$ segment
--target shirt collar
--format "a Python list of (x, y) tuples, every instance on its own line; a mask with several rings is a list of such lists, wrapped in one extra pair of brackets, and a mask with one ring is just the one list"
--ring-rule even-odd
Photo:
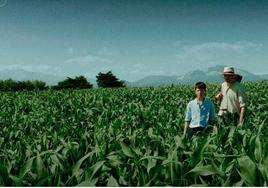
[[(197, 98), (195, 98), (195, 104), (199, 105), (197, 104), (199, 104)], [(207, 99), (205, 98), (207, 97), (205, 97), (202, 103), (203, 105)]]

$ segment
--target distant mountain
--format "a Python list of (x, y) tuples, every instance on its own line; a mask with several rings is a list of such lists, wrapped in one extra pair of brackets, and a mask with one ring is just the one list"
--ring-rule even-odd
[(47, 83), (47, 85), (53, 85), (64, 78), (64, 77), (52, 75), (42, 73), (38, 73), (29, 71), (26, 71), (22, 69), (9, 69), (7, 70), (1, 70), (0, 73), (0, 80), (12, 79), (15, 80), (19, 81), (30, 80), (38, 80), (43, 81)]
[(134, 82), (127, 82), (127, 86), (141, 87), (148, 86), (153, 86), (170, 85), (178, 82), (178, 77), (176, 76), (159, 76), (153, 75), (155, 76), (148, 76), (144, 78)]
[(262, 74), (264, 75), (258, 75), (264, 80), (268, 80), (268, 74)]
[[(206, 70), (207, 71), (195, 70), (184, 75), (178, 76), (168, 76), (160, 75), (148, 76), (142, 79), (138, 80), (134, 82), (124, 81), (128, 87), (134, 87), (157, 86), (163, 86), (185, 84), (192, 84), (198, 81), (201, 81), (211, 83), (219, 83), (223, 81), (223, 78), (221, 74), (225, 66), (218, 66), (211, 67)], [(55, 85), (60, 81), (64, 81), (67, 77), (65, 76), (59, 76), (41, 73), (32, 72), (21, 69), (12, 69), (8, 70), (0, 70), (0, 80), (5, 80), (10, 78), (14, 80), (20, 80), (18, 81), (27, 80), (38, 80), (46, 82), (48, 86)], [(268, 80), (268, 74), (257, 75), (242, 69), (236, 69), (236, 73), (237, 73), (243, 76), (243, 81), (251, 81), (264, 80)], [(86, 77), (89, 82), (95, 87), (97, 87), (96, 79)], [(79, 76), (81, 75), (76, 75)]]
[(223, 80), (223, 78), (221, 77), (219, 72), (215, 71), (204, 72), (199, 70), (194, 70), (196, 71), (193, 71), (184, 75), (179, 81), (179, 83), (186, 84), (192, 84), (198, 81), (200, 81), (212, 83), (222, 82)]
[[(39, 80), (44, 82), (48, 85), (55, 85), (60, 81), (62, 81), (66, 79), (68, 77), (64, 76), (59, 76), (41, 73), (32, 72), (30, 71), (26, 71), (22, 69), (8, 69), (6, 70), (1, 70), (0, 73), (0, 80), (4, 80), (11, 79), (18, 81), (33, 80)], [(87, 78), (88, 81), (95, 86), (97, 85), (96, 82), (96, 80), (89, 78)], [(79, 76), (78, 74), (77, 76)]]
[[(130, 86), (138, 87), (149, 86), (162, 86), (169, 85), (174, 84), (172, 85), (185, 84), (193, 84), (196, 82), (201, 81), (211, 83), (219, 83), (224, 81), (223, 77), (222, 76), (222, 72), (225, 66), (219, 65), (217, 66), (211, 67), (206, 70), (208, 71), (195, 70), (184, 75), (180, 76), (148, 76), (135, 82), (132, 82), (127, 85)], [(243, 77), (243, 81), (254, 81), (268, 79), (268, 74), (260, 75), (258, 75), (254, 74), (242, 69), (236, 69), (236, 73), (242, 75)]]

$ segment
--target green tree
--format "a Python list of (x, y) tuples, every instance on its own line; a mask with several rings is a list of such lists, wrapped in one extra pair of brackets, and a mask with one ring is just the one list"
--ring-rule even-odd
[(34, 86), (35, 89), (40, 90), (44, 90), (48, 89), (48, 87), (45, 82), (37, 80), (36, 80), (32, 82)]
[(125, 87), (125, 86), (124, 82), (119, 80), (111, 71), (106, 72), (108, 73), (102, 73), (100, 72), (96, 77), (97, 79), (97, 83), (99, 87), (107, 88), (124, 87)]
[(89, 83), (85, 77), (83, 76), (79, 76), (74, 78), (66, 77), (68, 78), (63, 81), (57, 83), (59, 84), (55, 86), (52, 86), (52, 89), (58, 89), (56, 90), (65, 89), (89, 89), (93, 87), (93, 85)]
[(17, 82), (11, 79), (7, 79), (9, 80), (4, 80), (3, 83), (3, 88), (2, 86), (3, 90), (4, 91), (18, 91), (18, 86)]
[(34, 81), (26, 80), (28, 81), (17, 81), (10, 79), (6, 80), (1, 80), (0, 83), (0, 90), (3, 91), (26, 91), (39, 90), (43, 90), (48, 89), (48, 86), (46, 86), (46, 83), (41, 81), (36, 80)]

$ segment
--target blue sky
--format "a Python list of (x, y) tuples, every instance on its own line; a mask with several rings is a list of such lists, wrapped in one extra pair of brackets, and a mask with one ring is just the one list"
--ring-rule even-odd
[(83, 75), (93, 78), (100, 72), (105, 72), (111, 70), (121, 79), (131, 81), (137, 80), (148, 75), (181, 75), (196, 69), (205, 70), (209, 67), (217, 65), (230, 65), (256, 73), (268, 73), (268, 1), (238, 0), (228, 1), (210, 0), (107, 0), (0, 0), (0, 70), (13, 69), (22, 69), (30, 71), (56, 75), (72, 76)]

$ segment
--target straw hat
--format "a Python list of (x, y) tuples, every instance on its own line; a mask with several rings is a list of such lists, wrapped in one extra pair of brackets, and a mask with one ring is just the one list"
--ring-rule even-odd
[(234, 69), (234, 67), (225, 67), (222, 74), (225, 75), (236, 75)]
[(243, 77), (243, 76), (240, 75), (235, 73), (234, 68), (232, 67), (225, 67), (222, 74), (224, 77), (224, 75), (228, 76), (228, 75), (232, 76), (237, 80), (235, 81), (241, 82), (241, 81)]

